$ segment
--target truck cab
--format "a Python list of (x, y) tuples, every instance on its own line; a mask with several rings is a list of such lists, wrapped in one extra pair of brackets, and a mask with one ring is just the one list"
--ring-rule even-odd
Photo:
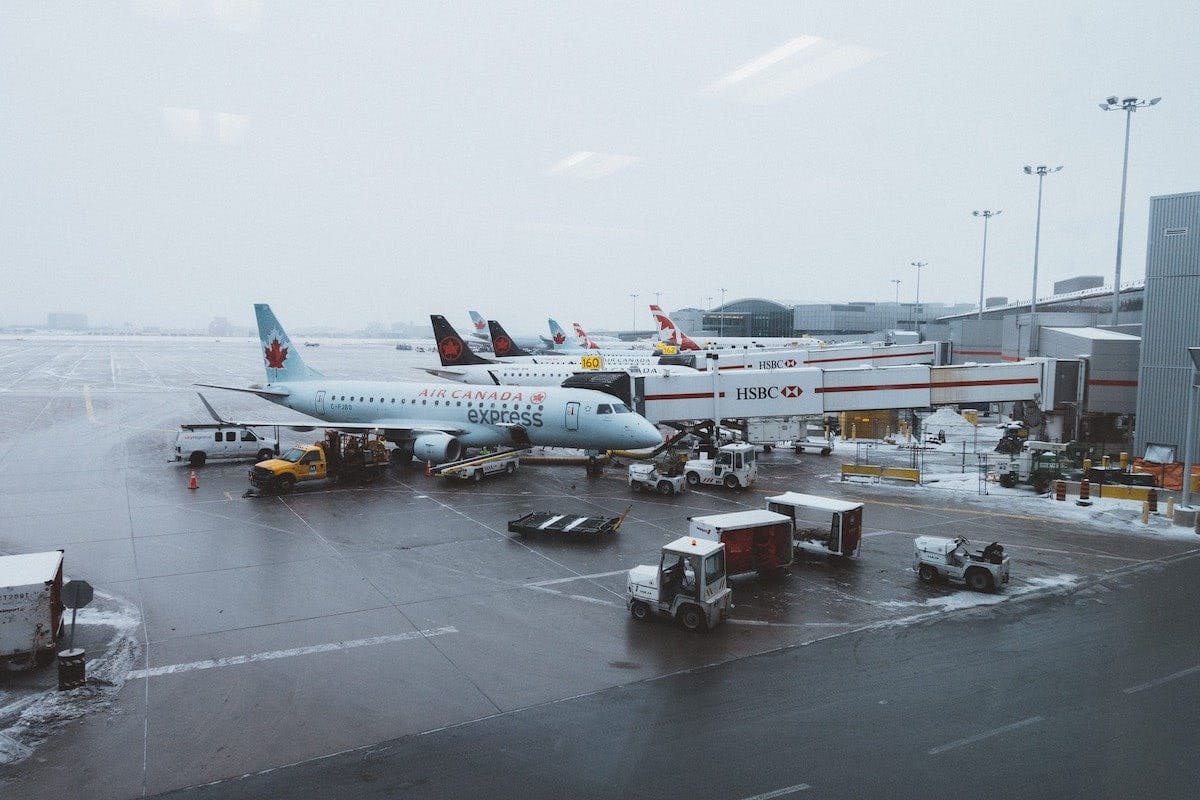
[(714, 627), (727, 617), (731, 602), (731, 590), (726, 586), (725, 546), (721, 542), (689, 537), (683, 537), (663, 546), (659, 565), (637, 565), (629, 571), (627, 582), (627, 604), (632, 617), (637, 620), (645, 620), (657, 612), (679, 621), (688, 630), (706, 630)]
[(715, 457), (690, 459), (684, 465), (684, 473), (689, 486), (706, 485), (721, 485), (731, 489), (742, 489), (750, 487), (756, 481), (757, 473), (756, 448), (752, 445), (739, 442), (718, 447)]

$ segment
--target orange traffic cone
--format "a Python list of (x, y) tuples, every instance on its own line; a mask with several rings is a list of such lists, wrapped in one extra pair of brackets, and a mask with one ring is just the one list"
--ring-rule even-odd
[(188, 487), (191, 490), (195, 490), (198, 488), (198, 484), (196, 475), (195, 470), (192, 470), (190, 476)]
[(427, 460), (427, 464), (425, 470), (425, 477), (432, 477), (433, 475), (431, 460)]

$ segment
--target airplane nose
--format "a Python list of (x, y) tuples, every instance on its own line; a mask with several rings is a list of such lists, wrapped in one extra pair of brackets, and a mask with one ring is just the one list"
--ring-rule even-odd
[(663, 436), (653, 424), (644, 419), (640, 419), (638, 425), (634, 427), (631, 431), (637, 441), (636, 448), (654, 447), (660, 445), (664, 440)]

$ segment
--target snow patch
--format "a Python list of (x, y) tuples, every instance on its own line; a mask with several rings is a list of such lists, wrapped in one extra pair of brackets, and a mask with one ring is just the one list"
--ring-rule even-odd
[(87, 661), (87, 685), (64, 693), (54, 689), (14, 697), (11, 693), (0, 696), (0, 740), (0, 765), (15, 763), (28, 758), (37, 746), (65, 723), (90, 713), (109, 709), (142, 650), (135, 633), (142, 621), (136, 606), (110, 595), (96, 591), (93, 604), (77, 612), (76, 625), (107, 628), (112, 631), (103, 654)]

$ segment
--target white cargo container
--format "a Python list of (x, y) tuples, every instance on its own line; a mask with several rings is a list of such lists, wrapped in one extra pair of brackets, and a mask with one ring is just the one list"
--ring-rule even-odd
[(63, 550), (7, 556), (0, 557), (0, 661), (25, 658), (31, 660), (47, 660), (52, 657), (63, 627), (61, 593), (63, 581)]

